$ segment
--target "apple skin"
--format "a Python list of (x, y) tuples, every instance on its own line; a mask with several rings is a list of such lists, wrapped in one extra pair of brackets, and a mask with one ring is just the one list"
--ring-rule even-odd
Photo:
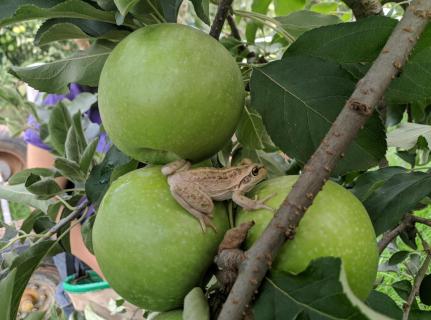
[(206, 271), (211, 264), (216, 253), (218, 245), (229, 226), (226, 210), (223, 203), (216, 203), (213, 220), (218, 232), (210, 229), (203, 233), (198, 220), (179, 205), (171, 195), (166, 177), (162, 175), (160, 166), (154, 166), (133, 171), (117, 179), (110, 187), (104, 197), (98, 210), (92, 234), (95, 256), (106, 279), (114, 290), (126, 300), (146, 310), (159, 311), (168, 311), (182, 306), (184, 298), (191, 289), (199, 285)]
[(178, 157), (196, 162), (206, 159), (218, 152), (230, 139), (236, 127), (243, 108), (245, 92), (241, 73), (233, 57), (220, 43), (208, 35), (194, 28), (177, 24), (158, 24), (139, 29), (122, 40), (114, 49), (106, 61), (101, 74), (99, 86), (99, 108), (104, 127), (115, 145), (126, 154), (142, 162), (161, 164), (168, 162)]
[[(361, 299), (365, 300), (372, 289), (377, 272), (378, 260), (378, 252), (375, 233), (369, 216), (362, 204), (353, 194), (341, 186), (329, 180), (317, 196), (301, 221), (294, 239), (284, 244), (273, 264), (272, 269), (278, 271), (284, 271), (296, 274), (306, 269), (310, 261), (319, 257), (330, 256), (341, 257), (344, 265), (349, 284), (353, 292)], [(284, 176), (266, 181), (260, 184), (251, 192), (251, 196), (262, 198), (274, 192), (278, 194), (266, 203), (271, 207), (278, 208), (290, 191), (299, 176)], [(256, 224), (250, 231), (246, 240), (246, 248), (250, 247), (262, 233), (274, 214), (267, 210), (245, 211), (240, 209), (236, 217), (236, 226), (246, 221), (254, 220)]]

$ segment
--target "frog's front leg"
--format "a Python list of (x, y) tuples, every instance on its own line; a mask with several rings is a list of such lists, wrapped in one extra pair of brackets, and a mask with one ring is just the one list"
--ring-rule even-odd
[(188, 184), (180, 185), (174, 184), (170, 189), (173, 196), (179, 204), (191, 214), (198, 219), (201, 225), (203, 231), (206, 232), (207, 225), (216, 231), (216, 227), (211, 220), (214, 207), (213, 201), (206, 193), (202, 191), (198, 185), (194, 184)]
[(269, 210), (274, 212), (276, 210), (265, 204), (266, 201), (275, 196), (275, 193), (271, 194), (268, 196), (260, 200), (256, 199), (251, 199), (247, 197), (240, 191), (234, 191), (232, 195), (232, 200), (237, 204), (246, 210), (268, 209)]
[(184, 171), (188, 170), (191, 166), (191, 163), (188, 161), (184, 160), (180, 159), (182, 160), (176, 160), (165, 165), (161, 168), (161, 171), (163, 175), (168, 176), (173, 174), (177, 172)]

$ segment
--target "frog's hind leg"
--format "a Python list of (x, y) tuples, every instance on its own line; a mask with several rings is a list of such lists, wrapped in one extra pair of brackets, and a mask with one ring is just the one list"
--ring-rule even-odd
[(188, 184), (190, 185), (172, 186), (171, 188), (171, 192), (173, 196), (179, 204), (191, 214), (198, 219), (204, 232), (206, 231), (206, 226), (210, 227), (216, 231), (216, 227), (211, 220), (213, 213), (214, 205), (212, 199), (196, 184)]

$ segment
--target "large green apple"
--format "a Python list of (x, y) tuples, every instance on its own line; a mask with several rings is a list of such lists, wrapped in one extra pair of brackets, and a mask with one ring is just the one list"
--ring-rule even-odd
[(111, 53), (102, 70), (99, 86), (99, 107), (105, 129), (115, 145), (122, 151), (132, 157), (143, 162), (164, 163), (178, 157), (196, 162), (210, 157), (222, 148), (231, 137), (239, 120), (244, 101), (244, 88), (241, 73), (235, 61), (228, 51), (217, 41), (208, 35), (194, 28), (177, 24), (161, 24), (145, 27), (134, 32), (121, 41)]
[(227, 216), (223, 203), (218, 203), (215, 207), (213, 222), (218, 231), (208, 230), (203, 233), (198, 220), (182, 208), (171, 195), (165, 176), (161, 175), (160, 166), (154, 166), (133, 171), (119, 178), (111, 185), (103, 199), (99, 208), (93, 230), (93, 246), (97, 260), (106, 279), (115, 291), (128, 301), (147, 310), (164, 311), (180, 307), (186, 294), (193, 288), (198, 286), (215, 255), (218, 245), (229, 225)]
[[(350, 192), (332, 181), (328, 181), (317, 196), (301, 221), (294, 240), (286, 243), (282, 248), (273, 264), (273, 270), (281, 270), (294, 273), (298, 273), (304, 270), (312, 259), (327, 256), (341, 257), (351, 289), (360, 299), (365, 299), (371, 291), (377, 273), (378, 253), (375, 233), (369, 217), (361, 202)], [(266, 203), (274, 208), (278, 208), (292, 188), (298, 177), (294, 176), (284, 176), (278, 178), (267, 180), (255, 188), (252, 194), (262, 198), (276, 191), (276, 196)], [(274, 214), (267, 210), (248, 211), (240, 210), (237, 215), (236, 224), (254, 219), (256, 225), (250, 230), (246, 243), (247, 249), (260, 236)]]

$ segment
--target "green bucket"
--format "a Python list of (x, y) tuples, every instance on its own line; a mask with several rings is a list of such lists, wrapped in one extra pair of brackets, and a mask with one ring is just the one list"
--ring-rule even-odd
[(109, 284), (100, 277), (96, 272), (92, 271), (87, 271), (86, 276), (81, 279), (77, 280), (75, 275), (71, 275), (66, 278), (63, 283), (63, 287), (66, 292), (73, 293), (84, 293), (89, 292), (106, 289), (110, 288)]

